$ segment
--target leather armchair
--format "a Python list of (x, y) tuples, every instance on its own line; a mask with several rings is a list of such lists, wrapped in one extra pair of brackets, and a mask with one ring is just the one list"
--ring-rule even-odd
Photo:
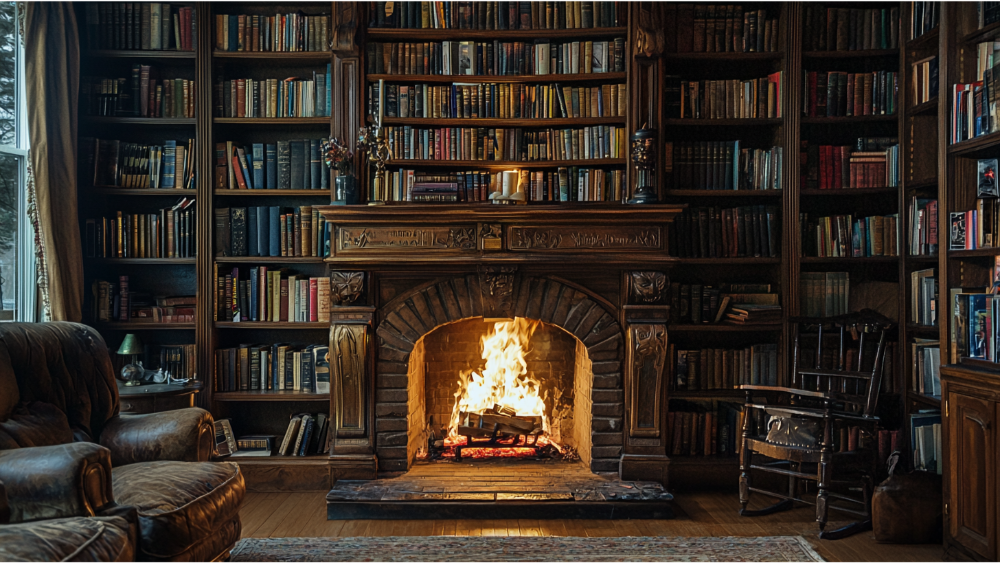
[(97, 332), (82, 324), (57, 322), (40, 324), (0, 323), (0, 480), (6, 482), (6, 493), (12, 522), (36, 522), (75, 516), (98, 518), (125, 507), (134, 507), (138, 520), (137, 559), (159, 561), (214, 560), (225, 557), (240, 536), (239, 508), (246, 490), (242, 476), (236, 463), (208, 463), (214, 449), (214, 424), (209, 412), (196, 408), (143, 415), (120, 415), (117, 388), (106, 344)]

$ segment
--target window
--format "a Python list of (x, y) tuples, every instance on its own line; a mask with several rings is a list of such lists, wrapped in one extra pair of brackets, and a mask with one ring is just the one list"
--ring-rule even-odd
[(32, 321), (35, 317), (35, 300), (33, 230), (27, 216), (27, 133), (23, 89), (23, 55), (18, 26), (18, 11), (15, 2), (0, 2), (0, 321)]

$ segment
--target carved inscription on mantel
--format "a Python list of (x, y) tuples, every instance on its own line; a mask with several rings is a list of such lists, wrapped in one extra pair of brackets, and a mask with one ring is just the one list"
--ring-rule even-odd
[(477, 251), (476, 229), (474, 225), (442, 227), (424, 226), (401, 226), (381, 226), (337, 227), (337, 253), (366, 252), (375, 253), (401, 251), (414, 248), (424, 250), (447, 251)]
[(550, 227), (511, 225), (508, 229), (508, 246), (510, 250), (546, 251), (581, 250), (619, 252), (624, 250), (641, 251), (656, 251), (663, 250), (663, 238), (662, 227), (657, 225), (631, 225), (605, 226), (563, 225)]

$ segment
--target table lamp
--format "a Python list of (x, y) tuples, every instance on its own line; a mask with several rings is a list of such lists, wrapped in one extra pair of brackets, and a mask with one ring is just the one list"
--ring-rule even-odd
[[(137, 364), (141, 366), (141, 361), (138, 360), (138, 356), (144, 353), (143, 344), (135, 334), (128, 333), (116, 353), (121, 356), (128, 356), (126, 364)], [(130, 386), (141, 384), (138, 380), (133, 378), (126, 378), (125, 385)], [(123, 370), (123, 377), (125, 374), (125, 370)]]

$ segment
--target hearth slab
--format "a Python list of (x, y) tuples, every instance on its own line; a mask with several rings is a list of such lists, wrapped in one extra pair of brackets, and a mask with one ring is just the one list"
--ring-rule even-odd
[(407, 473), (397, 477), (364, 481), (339, 480), (327, 496), (328, 520), (351, 519), (439, 519), (443, 518), (498, 519), (531, 517), (537, 519), (574, 518), (602, 519), (607, 518), (673, 518), (672, 497), (658, 482), (621, 481), (613, 477), (594, 474), (580, 463), (501, 460), (478, 460), (458, 462), (418, 462)]

